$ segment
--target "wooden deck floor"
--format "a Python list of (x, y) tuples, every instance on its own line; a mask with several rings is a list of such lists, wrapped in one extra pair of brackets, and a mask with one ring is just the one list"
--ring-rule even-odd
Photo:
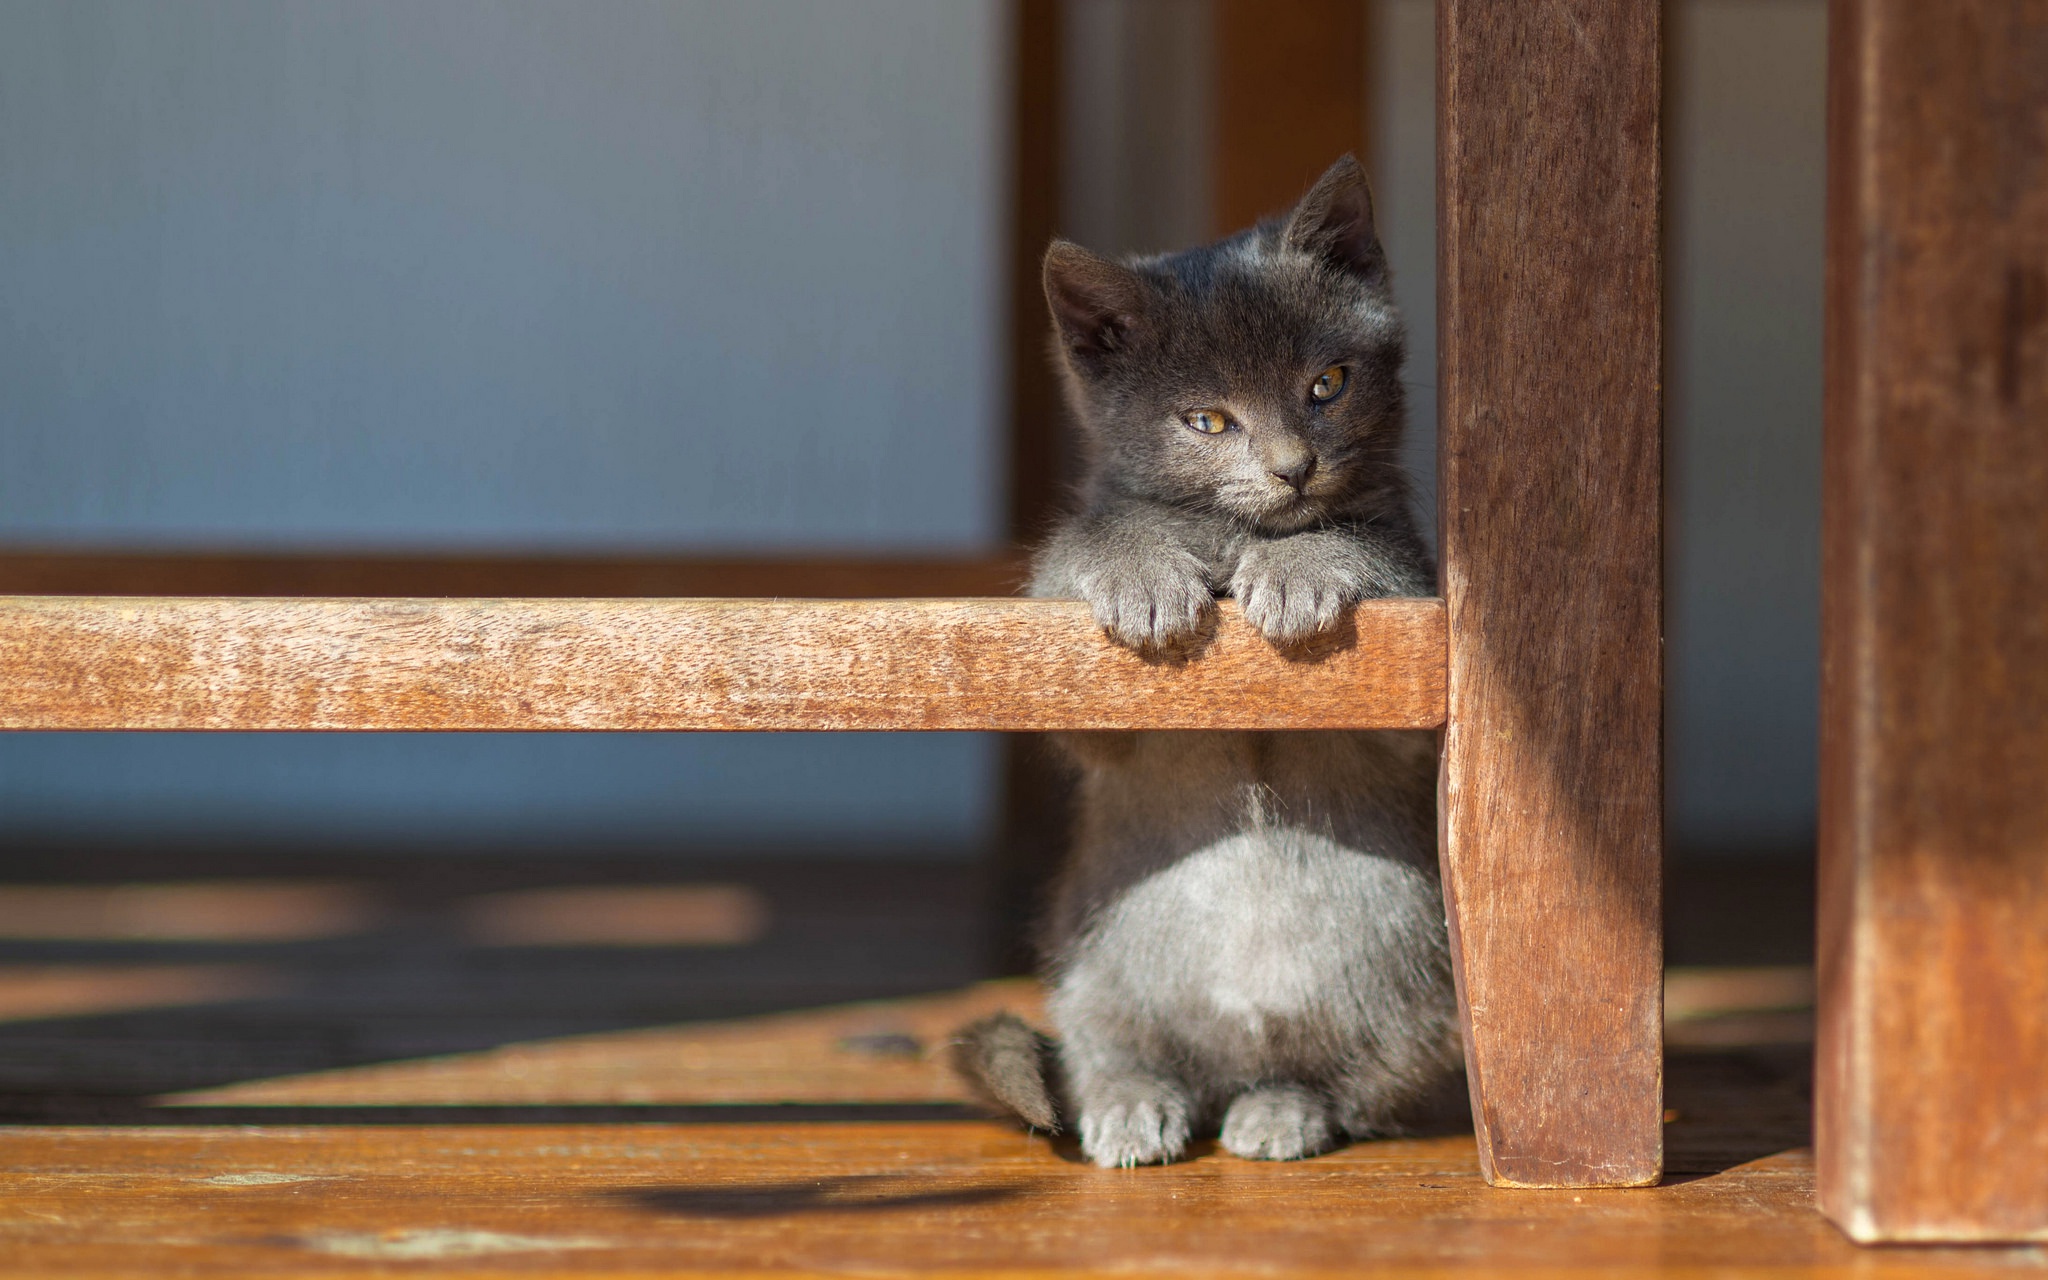
[(1077, 1163), (1065, 1148), (979, 1122), (845, 1122), (646, 1124), (206, 1127), (147, 1130), (66, 1128), (6, 1133), (10, 1173), (0, 1243), (9, 1273), (42, 1276), (132, 1274), (321, 1275), (419, 1270), (546, 1275), (1354, 1275), (1841, 1275), (2005, 1273), (2015, 1259), (1959, 1252), (1858, 1253), (1812, 1212), (1810, 1167), (1803, 1151), (1769, 1156), (1722, 1173), (1637, 1192), (1498, 1192), (1479, 1183), (1469, 1137), (1365, 1144), (1303, 1164), (1261, 1165), (1211, 1153), (1174, 1167), (1110, 1173)]
[[(1469, 1133), (1367, 1143), (1295, 1165), (1244, 1162), (1207, 1146), (1178, 1166), (1111, 1172), (1081, 1164), (1072, 1146), (976, 1118), (933, 1055), (948, 1028), (979, 1009), (1034, 1006), (1029, 983), (979, 981), (975, 877), (945, 866), (700, 868), (688, 885), (659, 863), (574, 864), (579, 886), (536, 864), (332, 865), (289, 888), (222, 882), (237, 867), (198, 866), (185, 886), (116, 889), (134, 865), (15, 859), (25, 878), (68, 881), (1, 890), (0, 1000), (0, 1275), (1162, 1275), (1999, 1275), (2048, 1269), (2042, 1250), (1855, 1250), (1812, 1211), (1802, 972), (1787, 967), (1695, 967), (1674, 980), (1667, 1184), (1622, 1192), (1499, 1192), (1479, 1182)], [(1697, 920), (1672, 931), (1682, 950), (1717, 931)]]

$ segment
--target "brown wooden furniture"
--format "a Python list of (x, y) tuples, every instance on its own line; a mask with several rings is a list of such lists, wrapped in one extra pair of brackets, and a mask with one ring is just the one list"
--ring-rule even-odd
[(1659, 10), (1650, 3), (1495, 4), (1479, 0), (1439, 0), (1439, 515), (1443, 588), (1450, 614), (1450, 667), (1439, 820), (1481, 1165), (1495, 1183), (1532, 1186), (1645, 1185), (1661, 1176), (1661, 462), (1659, 221)]
[(0, 602), (0, 723), (11, 728), (519, 729), (672, 728), (1444, 727), (1443, 851), (1483, 1171), (1493, 1183), (1540, 1188), (1653, 1184), (1661, 1174), (1659, 861), (1660, 731), (1658, 136), (1657, 6), (1573, 0), (1507, 5), (1445, 0), (1440, 11), (1443, 602), (1386, 602), (1359, 609), (1344, 635), (1304, 660), (1272, 654), (1227, 611), (1208, 651), (1181, 665), (1145, 664), (1109, 646), (1074, 605), (990, 600), (879, 604), (748, 601), (298, 600), (77, 596)]
[(1444, 610), (1437, 600), (1368, 601), (1317, 648), (1284, 655), (1262, 640), (1229, 602), (1199, 654), (1181, 663), (1145, 659), (1105, 641), (1082, 602), (1009, 599), (828, 601), (493, 599), (250, 599), (73, 596), (12, 598), (0, 611), (0, 729), (92, 730), (535, 731), (986, 730), (1432, 728), (1444, 722)]
[(1821, 853), (1820, 1032), (1816, 1123), (1820, 1204), (1858, 1241), (2048, 1240), (2048, 6), (2033, 0), (1837, 0), (1831, 12)]

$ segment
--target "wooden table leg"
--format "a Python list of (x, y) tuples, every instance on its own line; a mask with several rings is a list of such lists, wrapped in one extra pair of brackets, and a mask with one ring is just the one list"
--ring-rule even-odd
[(1819, 1066), (1816, 1097), (1819, 1192), (1822, 1208), (1857, 1241), (2048, 1239), (2048, 5), (2038, 0), (1837, 0), (1832, 9), (1826, 409)]
[(1441, 553), (1450, 621), (1450, 699), (1442, 768), (1442, 851), (1482, 1171), (1497, 1186), (1642, 1186), (1661, 1176), (1661, 471), (1659, 215), (1659, 6), (1652, 0), (1439, 0), (1439, 272)]

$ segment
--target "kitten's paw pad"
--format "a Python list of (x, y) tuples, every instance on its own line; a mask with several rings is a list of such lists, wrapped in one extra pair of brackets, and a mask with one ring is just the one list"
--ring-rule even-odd
[(1169, 556), (1162, 555), (1105, 566), (1084, 576), (1079, 585), (1081, 594), (1091, 607), (1096, 620), (1115, 640), (1130, 647), (1149, 651), (1170, 649), (1196, 636), (1215, 601), (1202, 562), (1184, 552)]
[(1173, 1161), (1185, 1152), (1190, 1136), (1190, 1118), (1185, 1100), (1162, 1092), (1151, 1096), (1134, 1097), (1083, 1110), (1079, 1126), (1083, 1153), (1095, 1164), (1104, 1168), (1123, 1168)]
[(1254, 547), (1245, 553), (1232, 580), (1231, 594), (1239, 601), (1247, 620), (1275, 645), (1292, 645), (1332, 629), (1346, 609), (1366, 595), (1366, 576), (1343, 557), (1281, 550), (1285, 542)]
[(1311, 1091), (1293, 1086), (1256, 1090), (1239, 1096), (1227, 1110), (1220, 1136), (1222, 1146), (1245, 1159), (1291, 1160), (1319, 1154), (1333, 1146), (1335, 1134), (1326, 1103)]

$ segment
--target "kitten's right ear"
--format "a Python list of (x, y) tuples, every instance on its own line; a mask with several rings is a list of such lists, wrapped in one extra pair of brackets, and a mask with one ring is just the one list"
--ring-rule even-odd
[(1347, 154), (1331, 165), (1290, 215), (1284, 237), (1288, 246), (1360, 277), (1373, 284), (1385, 285), (1387, 260), (1377, 234), (1369, 182), (1355, 158)]
[(1073, 356), (1091, 358), (1125, 350), (1142, 321), (1144, 285), (1134, 273), (1071, 242), (1055, 239), (1044, 257), (1043, 286), (1064, 349)]

